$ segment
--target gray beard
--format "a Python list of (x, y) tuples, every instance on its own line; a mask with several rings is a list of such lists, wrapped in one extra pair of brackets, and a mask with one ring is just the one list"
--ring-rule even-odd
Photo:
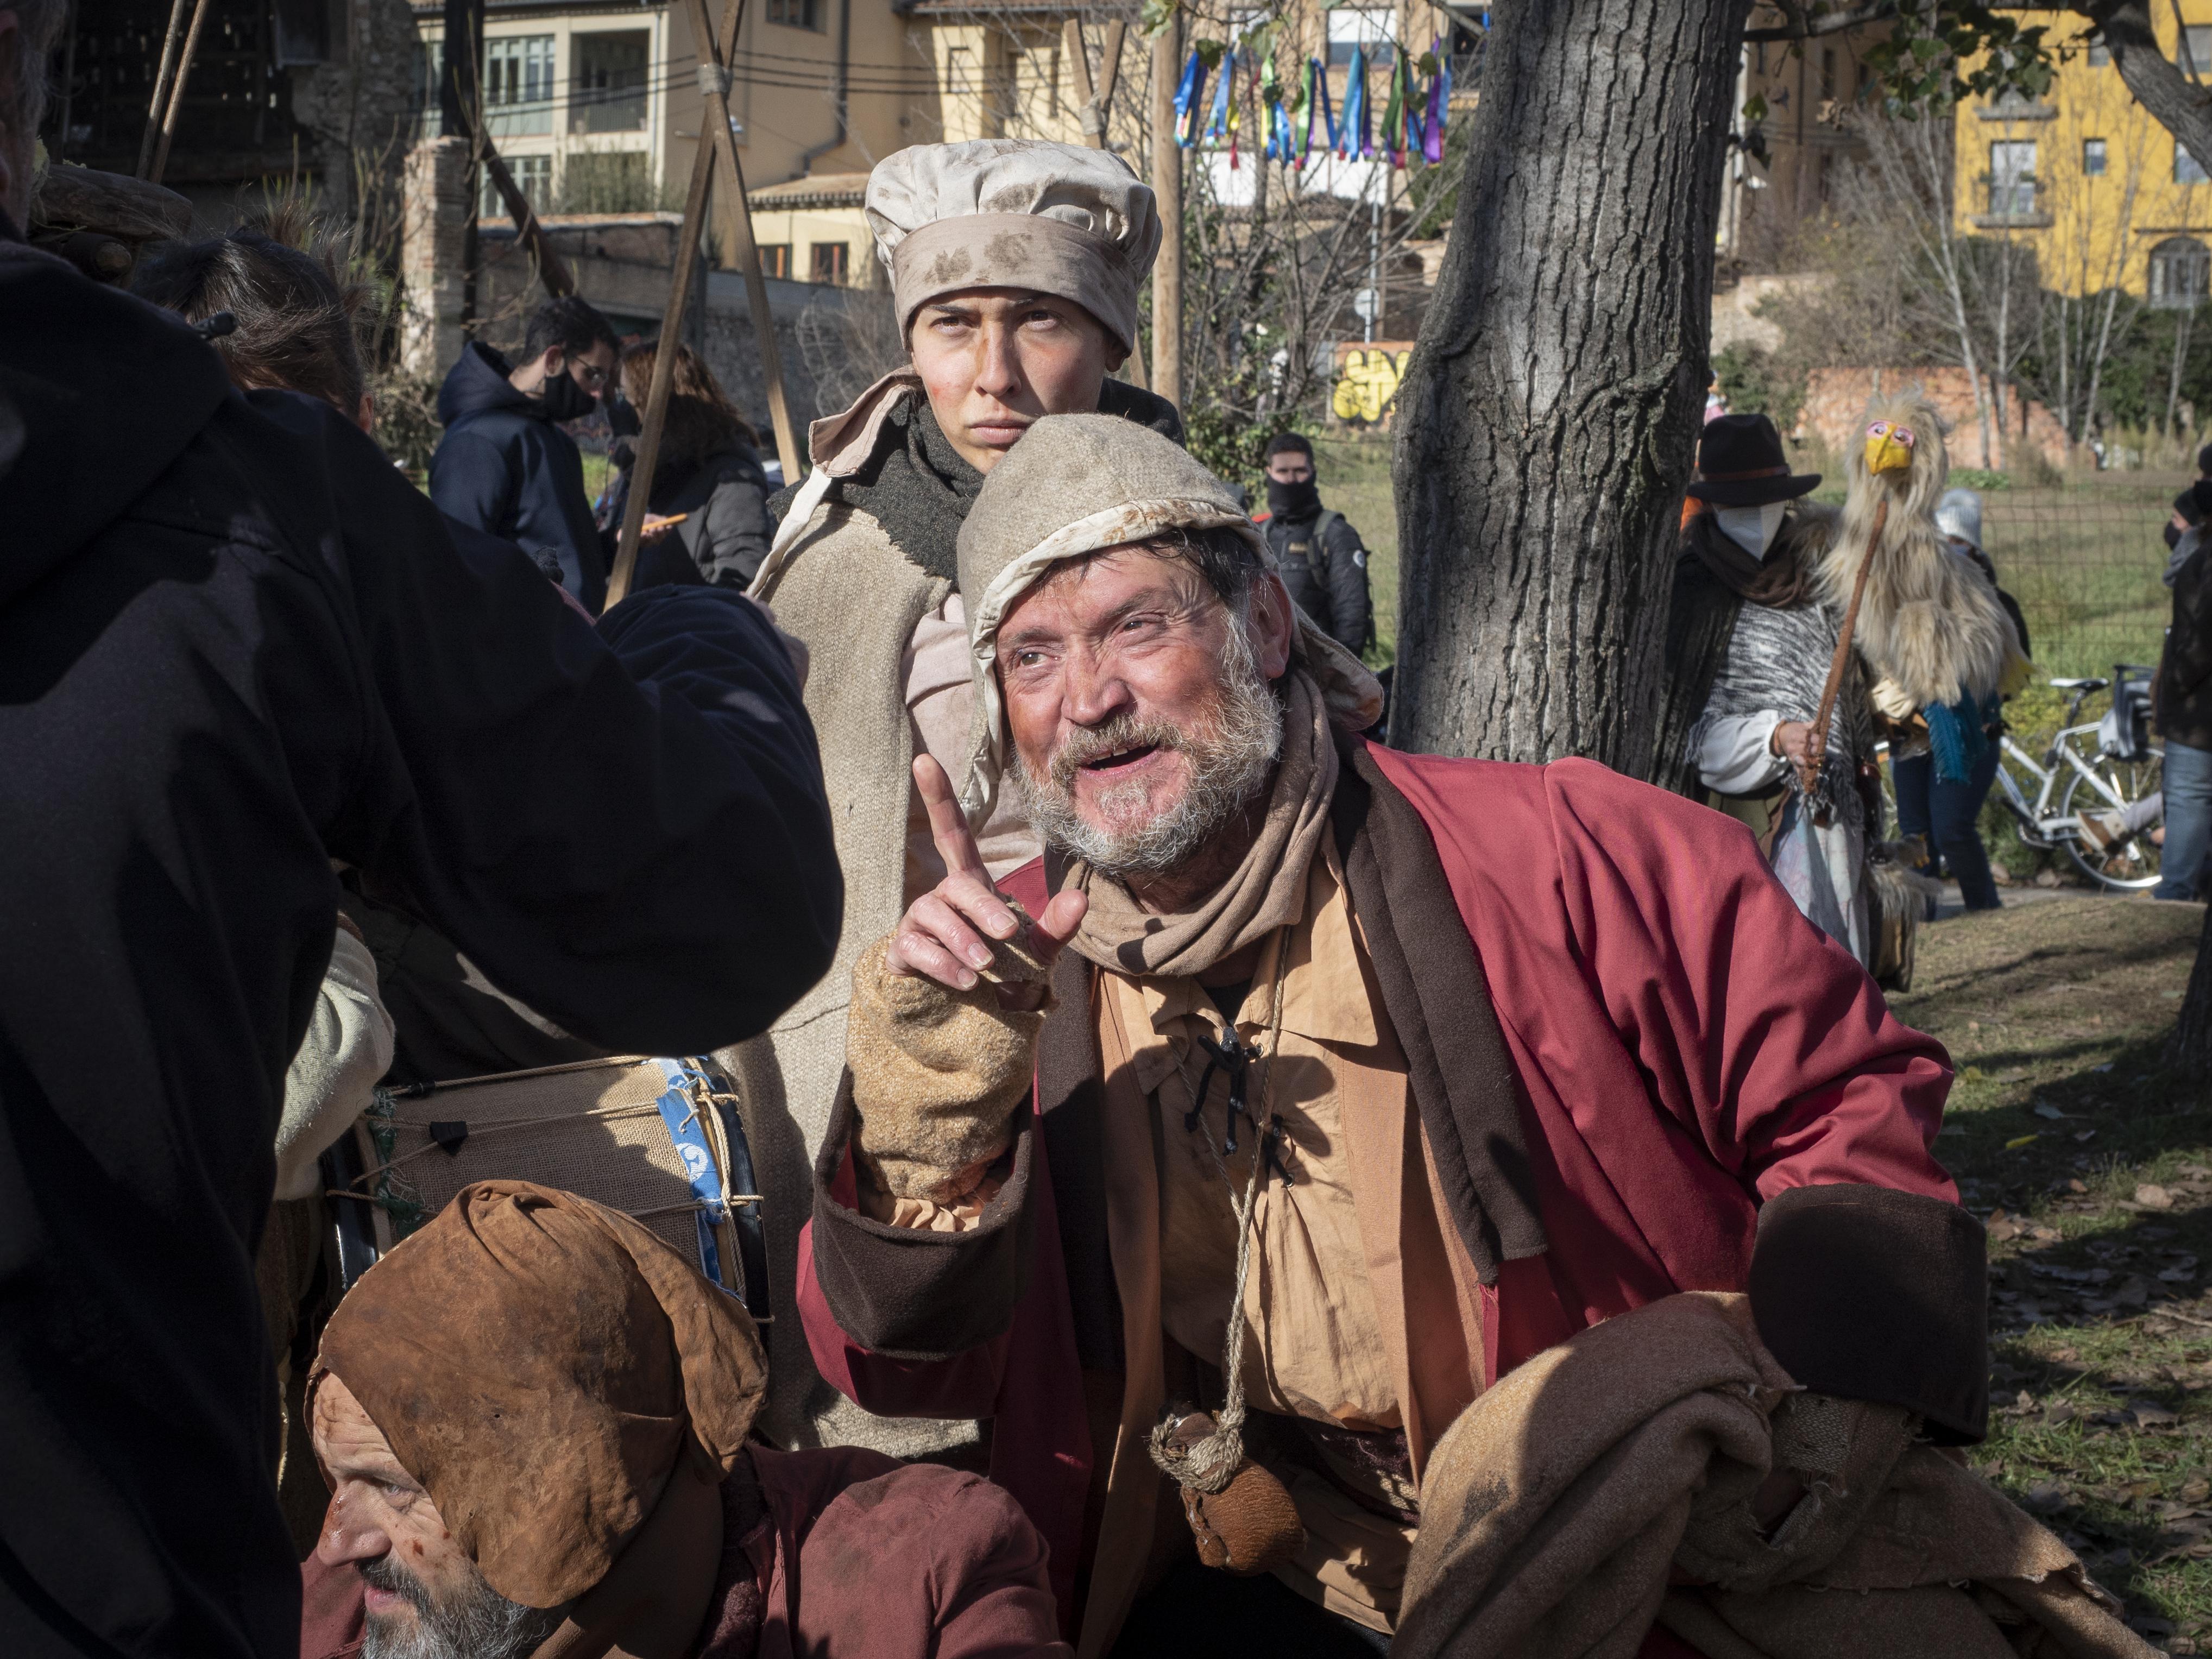
[(374, 1618), (367, 1620), (360, 1659), (526, 1659), (565, 1621), (567, 1608), (536, 1609), (502, 1598), (476, 1571), (470, 1589), (442, 1605), (432, 1601), (425, 1587), (386, 1557), (362, 1569), (363, 1577), (379, 1588), (399, 1592), (415, 1606), (417, 1616), (404, 1631), (386, 1629)]
[[(1207, 844), (1267, 785), (1284, 741), (1282, 705), (1259, 671), (1243, 629), (1232, 627), (1218, 702), (1202, 722), (1190, 729), (1124, 716), (1062, 743), (1042, 779), (1017, 755), (1013, 781), (1031, 825), (1049, 844), (1109, 876), (1156, 875), (1176, 870)], [(1190, 759), (1191, 778), (1181, 798), (1166, 810), (1141, 823), (1104, 830), (1084, 817), (1072, 793), (1075, 770), (1086, 758), (1139, 742), (1182, 751)], [(1116, 807), (1142, 802), (1142, 785), (1107, 787), (1096, 799), (1110, 820)]]

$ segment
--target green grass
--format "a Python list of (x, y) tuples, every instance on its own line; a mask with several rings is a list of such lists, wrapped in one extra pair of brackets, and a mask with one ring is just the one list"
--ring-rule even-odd
[(1314, 439), (1317, 481), (1324, 505), (1343, 514), (1359, 532), (1370, 553), (1369, 574), (1377, 642), (1366, 653), (1370, 665), (1379, 668), (1395, 662), (1398, 623), (1399, 582), (1397, 526), (1390, 472), (1391, 444), (1388, 436), (1322, 435)]
[(1944, 1041), (1960, 1070), (1937, 1147), (1972, 1211), (1990, 1222), (1993, 1425), (1975, 1465), (2077, 1548), (2097, 1580), (2124, 1598), (2138, 1628), (2176, 1654), (2212, 1651), (2212, 1304), (2204, 1270), (2212, 1261), (2212, 1081), (2167, 1071), (2161, 1054), (2203, 927), (2202, 908), (2081, 896), (1949, 919), (1923, 933), (1914, 991), (1892, 999), (1899, 1018)]

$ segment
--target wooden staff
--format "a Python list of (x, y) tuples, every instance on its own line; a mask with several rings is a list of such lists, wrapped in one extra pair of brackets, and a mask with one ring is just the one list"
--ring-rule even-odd
[(667, 302), (608, 593), (609, 607), (625, 597), (634, 574), (672, 388), (675, 364), (717, 152), (726, 164), (737, 198), (738, 254), (742, 262), (786, 483), (796, 483), (799, 476), (799, 450), (784, 394), (778, 348), (728, 116), (726, 64), (733, 52), (744, 0), (726, 0), (720, 32), (710, 32), (703, 0), (690, 0), (691, 22), (699, 46), (702, 128), (696, 149)]
[(147, 179), (158, 184), (163, 176), (182, 107), (186, 85), (207, 18), (211, 9), (210, 0), (196, 0), (188, 31), (184, 39), (161, 119), (159, 137)]
[(541, 283), (550, 297), (559, 298), (572, 295), (577, 290), (574, 279), (491, 139), (477, 126), (479, 156), (517, 228), (518, 237), (531, 251)]
[(167, 92), (185, 27), (189, 0), (173, 0), (151, 100), (135, 176), (142, 179), (149, 178), (154, 149), (161, 124)]
[(1090, 70), (1080, 20), (1071, 16), (1065, 24), (1064, 40), (1078, 96), (1079, 118), (1085, 144), (1094, 149), (1108, 149), (1107, 129), (1126, 30), (1126, 22), (1117, 20), (1108, 25), (1103, 50), (1100, 78), (1095, 86)]
[[(1808, 803), (1817, 799), (1817, 784), (1825, 755), (1830, 724), (1850, 652), (1856, 618), (1872, 565), (1878, 554), (1890, 504), (1887, 495), (1878, 501), (1868, 550), (1856, 578), (1814, 722), (1808, 736), (1806, 754), (1799, 767), (1801, 788)], [(1815, 825), (1825, 829), (1832, 820), (1826, 811), (1815, 813)]]
[(1152, 54), (1152, 179), (1164, 237), (1152, 274), (1153, 362), (1152, 386), (1159, 396), (1180, 407), (1182, 393), (1181, 346), (1183, 264), (1182, 172), (1174, 100), (1181, 70), (1181, 28), (1179, 20), (1163, 29), (1154, 40)]

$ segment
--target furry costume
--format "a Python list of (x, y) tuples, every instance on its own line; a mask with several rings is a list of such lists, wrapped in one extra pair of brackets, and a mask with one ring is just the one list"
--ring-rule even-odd
[(1918, 708), (1948, 708), (1969, 695), (1980, 705), (1995, 698), (2009, 667), (2026, 665), (2014, 630), (1992, 588), (1969, 564), (1949, 553), (1933, 516), (1948, 477), (1948, 458), (1939, 416), (1923, 395), (1915, 392), (1875, 402), (1867, 411), (1869, 423), (1905, 428), (1912, 435), (1911, 464), (1900, 471), (1875, 473), (1869, 467), (1866, 445), (1851, 446), (1845, 459), (1849, 486), (1838, 526), (1817, 569), (1821, 596), (1840, 613), (1847, 605), (1863, 560), (1867, 556), (1879, 504), (1887, 498), (1891, 507), (1856, 623), (1855, 645), (1876, 678), (1892, 682)]

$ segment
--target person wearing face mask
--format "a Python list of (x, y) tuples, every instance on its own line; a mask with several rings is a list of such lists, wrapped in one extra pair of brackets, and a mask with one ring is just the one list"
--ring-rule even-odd
[(606, 319), (586, 301), (570, 296), (547, 301), (531, 316), (519, 365), (480, 340), (467, 344), (441, 388), (436, 412), (446, 430), (429, 468), (430, 495), (441, 510), (465, 525), (516, 544), (593, 616), (605, 606), (610, 544), (595, 522), (576, 444), (561, 425), (591, 414), (617, 368), (620, 343)]
[[(835, 800), (836, 849), (848, 883), (841, 943), (831, 969), (769, 1033), (723, 1055), (742, 1090), (761, 1190), (778, 1322), (790, 1329), (794, 1263), (812, 1159), (827, 1129), (843, 1066), (854, 960), (945, 875), (912, 773), (925, 755), (962, 775), (971, 751), (972, 692), (966, 602), (958, 580), (957, 537), (985, 479), (1040, 418), (1059, 413), (1098, 413), (1132, 422), (1180, 443), (1182, 423), (1170, 403), (1112, 376), (1137, 343), (1138, 295), (1162, 240), (1152, 191), (1113, 153), (1040, 140), (990, 140), (915, 146), (884, 159), (871, 173), (863, 207), (887, 271), (908, 358), (842, 412), (812, 424), (808, 477), (769, 502), (779, 526), (750, 591), (809, 651), (806, 701)], [(821, 1382), (800, 1340), (776, 1341), (764, 1431), (779, 1444), (860, 1444), (897, 1455), (981, 1459), (981, 1432), (975, 1420), (873, 1419)], [(981, 857), (994, 873), (1026, 864), (1042, 844), (1009, 800), (976, 827)]]
[[(1698, 510), (1685, 521), (1668, 621), (1654, 781), (1745, 822), (1771, 860), (1788, 799), (1788, 769), (1805, 756), (1841, 621), (1816, 596), (1814, 573), (1833, 530), (1836, 514), (1804, 499), (1821, 478), (1792, 473), (1776, 425), (1764, 414), (1729, 414), (1707, 422), (1700, 438), (1698, 477), (1686, 491)], [(1863, 889), (1866, 837), (1854, 811), (1814, 830), (1818, 854), (1813, 886), (1791, 895), (1864, 964), (1872, 951)], [(1873, 757), (1875, 739), (1863, 676), (1854, 656), (1832, 720), (1824, 765), (1853, 775)]]
[(1258, 520), (1293, 603), (1322, 629), (1357, 657), (1371, 641), (1373, 629), (1366, 550), (1357, 530), (1340, 514), (1322, 507), (1318, 494), (1314, 454), (1309, 440), (1296, 432), (1284, 432), (1269, 440), (1265, 453), (1268, 511)]

